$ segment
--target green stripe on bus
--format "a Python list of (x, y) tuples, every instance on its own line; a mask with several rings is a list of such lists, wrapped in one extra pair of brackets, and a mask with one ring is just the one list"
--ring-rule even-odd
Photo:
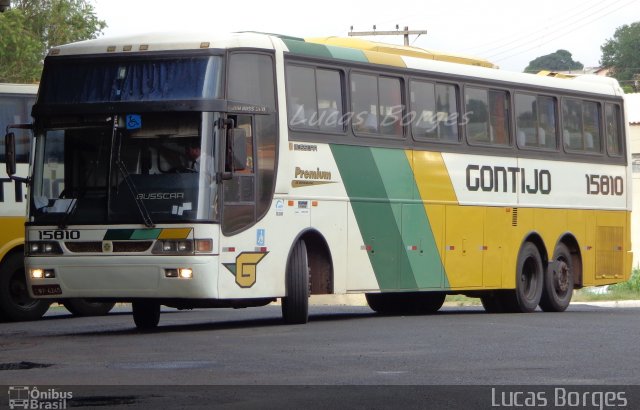
[(106, 232), (103, 240), (142, 240), (157, 239), (162, 230), (163, 229), (110, 229)]
[(437, 248), (432, 229), (425, 211), (424, 204), (421, 202), (412, 169), (403, 150), (391, 149), (373, 148), (372, 152), (378, 168), (389, 199), (393, 202), (402, 202), (400, 224), (402, 252), (406, 255), (400, 259), (401, 265), (399, 271), (399, 289), (416, 289), (442, 288), (443, 265)]
[(348, 195), (365, 245), (372, 247), (368, 254), (381, 290), (406, 290), (447, 288), (448, 284), (444, 277), (444, 270), (429, 221), (419, 194), (411, 168), (404, 150), (330, 145)]
[(354, 61), (367, 63), (368, 60), (362, 50), (353, 49), (342, 47), (327, 45), (327, 48), (333, 58)]
[(336, 145), (332, 145), (331, 148), (351, 203), (352, 208), (365, 245), (369, 247), (368, 255), (381, 290), (392, 290), (399, 289), (398, 277), (399, 267), (409, 262), (401, 259), (406, 257), (406, 253), (400, 251), (401, 233), (399, 228), (401, 219), (401, 204), (389, 202), (385, 187), (374, 157), (371, 148)]
[(303, 41), (299, 41), (283, 38), (282, 40), (290, 51), (295, 54), (300, 54), (310, 56), (318, 57), (331, 58), (332, 56), (326, 45), (319, 44), (309, 43)]
[(138, 229), (133, 232), (133, 233), (130, 238), (132, 240), (144, 240), (155, 239), (159, 236), (162, 229)]
[(129, 240), (134, 231), (133, 229), (110, 229), (105, 233), (104, 240)]

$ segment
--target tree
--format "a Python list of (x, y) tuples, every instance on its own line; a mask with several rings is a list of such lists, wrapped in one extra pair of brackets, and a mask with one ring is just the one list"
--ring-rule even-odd
[(17, 83), (21, 82), (30, 83), (36, 82), (40, 77), (42, 65), (41, 46), (39, 39), (31, 32), (27, 28), (26, 16), (19, 10), (10, 10), (0, 14), (0, 82), (12, 82)]
[(542, 70), (557, 71), (580, 70), (584, 68), (582, 63), (573, 60), (572, 55), (569, 51), (560, 49), (555, 52), (547, 55), (541, 56), (529, 62), (529, 65), (525, 68), (524, 72), (535, 73)]
[(625, 85), (633, 82), (640, 73), (640, 22), (636, 22), (629, 25), (624, 25), (616, 29), (613, 39), (609, 39), (601, 46), (602, 54), (600, 65), (612, 68), (612, 76)]
[(49, 49), (54, 46), (77, 41), (95, 38), (101, 34), (106, 25), (104, 21), (97, 19), (93, 5), (87, 0), (14, 0), (12, 4), (12, 8), (0, 14), (0, 76), (0, 82), (34, 82), (39, 78), (42, 68), (42, 63)]

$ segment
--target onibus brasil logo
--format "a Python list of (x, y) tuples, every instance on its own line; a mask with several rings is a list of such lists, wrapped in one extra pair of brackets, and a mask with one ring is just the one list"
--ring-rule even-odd
[(21, 386), (10, 386), (8, 390), (9, 406), (10, 409), (66, 409), (68, 405), (67, 401), (73, 398), (72, 392), (58, 390), (54, 388), (50, 388), (40, 391), (37, 387)]

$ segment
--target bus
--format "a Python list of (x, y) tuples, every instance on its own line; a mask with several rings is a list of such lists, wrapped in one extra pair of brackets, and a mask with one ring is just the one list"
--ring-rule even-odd
[[(308, 39), (250, 32), (228, 34), (163, 34), (97, 39), (53, 48), (46, 58), (38, 98), (33, 110), (35, 147), (30, 181), (26, 256), (29, 290), (34, 298), (87, 298), (94, 301), (131, 301), (135, 326), (143, 330), (157, 327), (162, 305), (182, 309), (214, 307), (254, 307), (280, 300), (284, 323), (297, 324), (309, 321), (309, 295), (363, 293), (371, 309), (382, 314), (437, 312), (448, 293), (478, 297), (488, 312), (564, 311), (576, 288), (620, 282), (629, 279), (632, 257), (630, 236), (631, 184), (623, 94), (615, 79), (584, 76), (562, 79), (504, 71), (481, 64), (435, 60), (398, 47), (373, 49), (331, 38)], [(187, 155), (196, 144), (200, 166), (194, 170)], [(13, 136), (7, 135), (7, 149), (12, 149)]]
[[(43, 299), (34, 299), (29, 296), (24, 271), (24, 225), (26, 213), (24, 184), (18, 180), (12, 180), (6, 175), (4, 165), (0, 171), (0, 218), (2, 225), (0, 232), (0, 320), (13, 321), (38, 319), (47, 311), (51, 302)], [(1, 83), (0, 88), (0, 129), (4, 129), (11, 124), (25, 123), (30, 120), (31, 108), (35, 101), (39, 85), (27, 84), (11, 84)], [(15, 158), (18, 175), (27, 175), (31, 143), (31, 138), (26, 130), (22, 130), (16, 135)], [(76, 315), (93, 315), (106, 314), (114, 305), (72, 299), (64, 302), (66, 308)], [(5, 150), (3, 145), (0, 149), (0, 163), (4, 163)]]

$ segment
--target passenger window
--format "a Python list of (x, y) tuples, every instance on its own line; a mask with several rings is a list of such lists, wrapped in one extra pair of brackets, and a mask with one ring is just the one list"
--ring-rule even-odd
[(455, 86), (414, 80), (410, 82), (410, 92), (411, 110), (410, 117), (412, 128), (412, 132), (415, 139), (420, 140), (424, 139), (429, 140), (435, 140), (449, 142), (458, 142), (458, 127), (457, 90)]
[(286, 72), (288, 123), (293, 128), (315, 128), (313, 125), (317, 119), (317, 106), (316, 89), (314, 69), (305, 67), (293, 66), (288, 66)]
[(374, 75), (362, 74), (352, 74), (351, 79), (352, 107), (352, 119), (353, 129), (356, 134), (367, 133), (380, 134), (397, 137), (403, 137), (403, 110), (401, 84), (401, 79), (389, 77), (378, 77)]
[[(0, 131), (4, 135), (7, 125), (21, 123), (31, 123), (30, 111), (35, 99), (29, 96), (4, 96), (0, 98)], [(15, 134), (16, 140), (16, 163), (28, 163), (31, 143), (31, 136), (29, 131), (21, 129), (12, 129), (11, 131)], [(5, 162), (4, 144), (0, 144), (0, 162)]]
[(380, 101), (379, 106), (381, 120), (380, 125), (381, 133), (398, 137), (402, 137), (402, 121), (403, 111), (401, 89), (401, 84), (400, 80), (396, 78), (380, 77), (379, 80)]
[(556, 128), (555, 99), (551, 97), (538, 96), (526, 94), (517, 93), (515, 97), (516, 123), (516, 139), (517, 145), (521, 148), (556, 148)]
[(605, 106), (605, 113), (607, 144), (607, 152), (612, 156), (620, 156), (623, 154), (622, 145), (623, 147), (620, 122), (620, 107), (615, 104), (607, 104)]
[(566, 149), (570, 150), (596, 153), (601, 152), (601, 143), (600, 110), (598, 103), (573, 99), (565, 99), (563, 102), (563, 135), (564, 145)]
[(335, 70), (319, 69), (290, 65), (286, 69), (288, 122), (291, 128), (302, 128), (320, 130), (332, 132), (344, 132), (342, 97), (342, 86), (341, 73)]
[(584, 150), (592, 152), (601, 152), (601, 138), (600, 115), (599, 104), (595, 102), (589, 102), (585, 101), (583, 104), (584, 137)]
[(472, 144), (508, 145), (510, 143), (509, 132), (509, 105), (507, 92), (498, 90), (487, 90), (470, 87), (466, 87), (465, 92), (465, 104), (467, 125), (466, 127), (468, 140)]
[(320, 122), (320, 128), (327, 131), (342, 132), (344, 129), (343, 117), (342, 94), (342, 84), (341, 75), (338, 71), (319, 69), (316, 72), (316, 79), (318, 94), (318, 110)]
[(377, 116), (378, 95), (377, 84), (377, 79), (374, 75), (353, 74), (351, 78), (351, 93), (352, 97), (353, 125), (354, 132), (359, 133), (379, 133), (379, 122)]

